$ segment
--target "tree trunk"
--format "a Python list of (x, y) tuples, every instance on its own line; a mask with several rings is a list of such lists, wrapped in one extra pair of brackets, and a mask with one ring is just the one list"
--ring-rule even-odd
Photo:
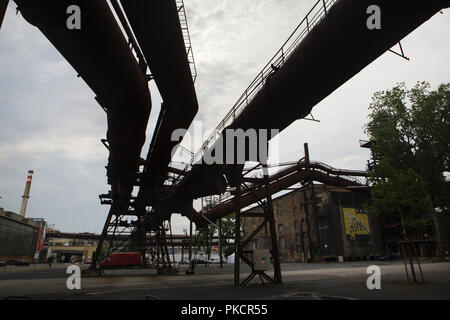
[(430, 212), (430, 216), (432, 219), (435, 227), (436, 237), (436, 243), (437, 255), (438, 261), (444, 261), (444, 257), (442, 241), (440, 228), (438, 219), (434, 208), (432, 207)]

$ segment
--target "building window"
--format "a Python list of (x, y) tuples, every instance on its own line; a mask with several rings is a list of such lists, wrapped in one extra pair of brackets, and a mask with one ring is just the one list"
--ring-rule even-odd
[(298, 230), (299, 228), (299, 222), (296, 220), (295, 219), (294, 226), (295, 230)]
[(281, 203), (279, 202), (277, 202), (276, 205), (277, 216), (280, 217), (281, 215), (281, 210), (282, 212), (281, 207)]
[(297, 212), (297, 207), (294, 207), (293, 210), (293, 215), (296, 216)]
[(280, 237), (279, 244), (279, 249), (281, 254), (284, 254), (286, 250), (286, 246), (285, 239), (284, 237)]
[(283, 224), (279, 224), (278, 227), (278, 232), (281, 233), (283, 232), (284, 228)]

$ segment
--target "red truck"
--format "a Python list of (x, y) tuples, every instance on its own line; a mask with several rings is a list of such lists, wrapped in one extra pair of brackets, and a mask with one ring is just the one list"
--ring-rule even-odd
[(113, 253), (100, 262), (99, 269), (112, 268), (131, 267), (138, 266), (142, 266), (142, 254), (139, 252), (126, 252), (122, 253)]

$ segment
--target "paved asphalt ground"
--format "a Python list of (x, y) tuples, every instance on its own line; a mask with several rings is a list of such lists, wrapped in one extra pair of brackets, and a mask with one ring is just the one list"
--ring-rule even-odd
[[(259, 300), (272, 299), (295, 300), (332, 299), (450, 299), (450, 263), (422, 263), (425, 280), (425, 284), (407, 283), (403, 264), (399, 262), (367, 262), (332, 263), (326, 264), (282, 264), (283, 285), (260, 285), (256, 277), (248, 287), (233, 287), (233, 265), (227, 265), (221, 270), (217, 264), (208, 267), (196, 266), (196, 275), (184, 275), (185, 267), (181, 267), (179, 275), (165, 276), (157, 276), (155, 270), (110, 270), (100, 277), (81, 276), (81, 290), (68, 290), (66, 284), (67, 276), (66, 271), (67, 265), (55, 265), (50, 268), (46, 265), (0, 268), (0, 299), (11, 297), (26, 297), (34, 300), (39, 299), (127, 299), (142, 300), (149, 296), (159, 299), (194, 300), (213, 300), (217, 299), (236, 300)], [(368, 276), (366, 267), (374, 264), (381, 267), (381, 290), (368, 290), (366, 284)], [(242, 265), (241, 281), (250, 271), (246, 266)]]

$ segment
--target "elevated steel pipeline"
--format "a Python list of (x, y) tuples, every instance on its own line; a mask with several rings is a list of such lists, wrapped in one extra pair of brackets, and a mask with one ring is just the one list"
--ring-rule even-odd
[[(144, 169), (144, 184), (158, 184), (166, 172), (170, 161), (173, 148), (181, 141), (183, 135), (178, 136), (176, 141), (171, 140), (172, 133), (177, 129), (188, 129), (198, 110), (198, 103), (188, 59), (175, 0), (157, 1), (136, 0), (132, 1), (120, 1), (131, 25), (163, 99), (162, 108), (146, 161)], [(137, 202), (144, 202), (152, 195), (151, 191), (155, 186), (144, 186), (140, 191), (137, 198)]]
[[(449, 0), (432, 0), (428, 1), (414, 0), (345, 0), (336, 2), (321, 20), (297, 46), (291, 55), (280, 68), (274, 66), (272, 74), (265, 80), (262, 88), (228, 128), (233, 129), (277, 129), (281, 131), (297, 120), (307, 116), (313, 107), (369, 64), (442, 9), (450, 5)], [(208, 165), (204, 164), (194, 165), (191, 171), (181, 182), (170, 198), (182, 202), (204, 196), (223, 192), (228, 184), (233, 181), (233, 173), (241, 170), (243, 166), (229, 165)], [(382, 12), (382, 27), (378, 30), (370, 30), (367, 26), (367, 8), (372, 5), (378, 5)], [(206, 152), (211, 152), (217, 145), (213, 145)]]
[[(320, 163), (309, 163), (301, 162), (293, 166), (287, 168), (269, 177), (269, 194), (274, 194), (284, 190), (289, 187), (297, 183), (304, 181), (311, 180), (323, 183), (332, 186), (340, 187), (355, 186), (360, 186), (360, 183), (339, 176), (341, 175), (359, 177), (364, 177), (368, 174), (363, 171), (358, 171), (335, 169)], [(264, 198), (266, 194), (266, 185), (251, 184), (245, 189), (245, 193), (241, 196), (240, 201), (242, 207), (248, 206), (256, 202), (255, 198)], [(235, 205), (232, 198), (208, 210), (204, 215), (209, 221), (214, 221), (231, 213), (235, 210)], [(199, 212), (194, 212), (193, 217), (193, 221), (198, 225), (204, 224), (205, 219)]]
[[(108, 126), (107, 138), (110, 152), (107, 169), (108, 183), (112, 185), (115, 203), (124, 208), (128, 207), (129, 199), (140, 164), (140, 154), (145, 138), (145, 132), (151, 108), (151, 100), (146, 79), (133, 56), (123, 35), (106, 1), (102, 0), (61, 0), (57, 1), (35, 0), (15, 0), (22, 15), (31, 24), (38, 27), (41, 31), (74, 68), (96, 95), (96, 99), (102, 107), (107, 112)], [(67, 10), (70, 5), (77, 5), (81, 10), (81, 29), (68, 29), (67, 22), (68, 17)]]

